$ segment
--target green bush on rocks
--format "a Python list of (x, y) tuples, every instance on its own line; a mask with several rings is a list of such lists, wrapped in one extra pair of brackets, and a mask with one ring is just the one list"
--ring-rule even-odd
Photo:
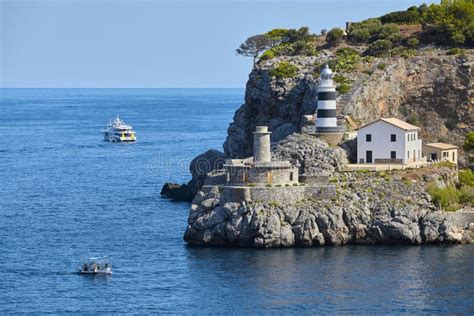
[(269, 73), (272, 77), (283, 78), (293, 78), (297, 75), (298, 71), (298, 67), (288, 62), (283, 61), (279, 63), (279, 64), (276, 68), (272, 69)]
[(344, 31), (340, 28), (332, 28), (326, 35), (326, 41), (329, 45), (333, 46), (337, 46), (342, 42), (344, 35)]
[(376, 41), (369, 45), (369, 51), (371, 55), (378, 56), (382, 56), (388, 52), (393, 46), (392, 42), (386, 39), (381, 39)]

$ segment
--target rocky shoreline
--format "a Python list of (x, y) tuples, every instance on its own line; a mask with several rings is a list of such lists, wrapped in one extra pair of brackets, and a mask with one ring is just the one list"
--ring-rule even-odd
[[(323, 143), (308, 136), (296, 134), (286, 139), (274, 150), (277, 155), (304, 159), (309, 152), (312, 157), (325, 156), (327, 160), (315, 159), (307, 159), (303, 169), (308, 173), (326, 168), (326, 174), (331, 177), (325, 186), (336, 188), (327, 195), (307, 189), (313, 187), (309, 184), (304, 184), (306, 194), (292, 194), (293, 188), (265, 188), (276, 198), (260, 200), (253, 198), (249, 201), (231, 201), (223, 188), (217, 185), (205, 185), (193, 200), (184, 239), (190, 244), (216, 246), (234, 246), (263, 248), (276, 247), (337, 245), (350, 244), (410, 244), (414, 245), (432, 243), (468, 243), (473, 241), (473, 232), (464, 229), (465, 221), (461, 221), (457, 213), (448, 213), (435, 206), (426, 190), (427, 183), (434, 183), (441, 187), (452, 184), (456, 181), (456, 170), (445, 167), (430, 167), (414, 171), (410, 170), (385, 172), (339, 172), (337, 166), (339, 159), (330, 160), (339, 153), (340, 148), (331, 148)], [(280, 199), (281, 191), (285, 191), (285, 195)], [(249, 190), (261, 190), (256, 187)]]
[[(349, 140), (337, 147), (331, 147), (319, 139), (300, 133), (308, 123), (304, 117), (314, 113), (317, 99), (315, 65), (334, 56), (334, 51), (328, 50), (315, 57), (296, 56), (276, 58), (258, 63), (251, 73), (246, 87), (245, 102), (236, 112), (227, 134), (223, 152), (211, 150), (196, 157), (189, 166), (193, 178), (185, 185), (165, 184), (161, 195), (179, 201), (193, 201), (184, 238), (190, 244), (220, 246), (273, 247), (393, 243), (410, 244), (441, 243), (467, 243), (473, 240), (472, 231), (464, 229), (466, 225), (474, 221), (474, 216), (445, 212), (433, 203), (425, 187), (433, 183), (440, 187), (455, 183), (455, 174), (448, 168), (431, 168), (421, 172), (380, 173), (343, 172), (343, 166), (354, 158), (354, 143)], [(472, 50), (467, 48), (463, 55), (451, 56), (444, 49), (427, 49), (417, 51), (417, 56), (402, 58), (375, 58), (370, 61), (363, 61), (356, 70), (341, 74), (352, 83), (349, 92), (338, 95), (339, 115), (351, 119), (347, 121), (359, 125), (384, 116), (393, 116), (408, 120), (418, 120), (423, 138), (429, 141), (448, 140), (460, 146), (464, 133), (474, 127), (471, 99), (473, 90), (472, 69)], [(319, 196), (311, 189), (288, 189), (290, 197), (279, 198), (279, 188), (274, 188), (274, 199), (248, 201), (231, 199), (213, 179), (212, 173), (219, 172), (226, 158), (245, 158), (252, 154), (252, 133), (257, 125), (267, 125), (272, 132), (273, 155), (275, 159), (291, 161), (299, 166), (302, 179), (317, 177), (335, 188), (334, 195)], [(294, 78), (274, 78), (268, 73), (282, 60), (297, 65), (298, 73)], [(467, 165), (462, 151), (459, 156), (459, 165)], [(262, 194), (250, 188), (249, 196)], [(270, 188), (265, 194), (271, 196)]]

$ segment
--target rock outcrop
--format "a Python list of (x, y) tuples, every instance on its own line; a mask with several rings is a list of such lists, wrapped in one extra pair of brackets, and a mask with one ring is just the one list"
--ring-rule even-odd
[[(474, 112), (472, 105), (474, 82), (471, 75), (473, 50), (467, 49), (464, 55), (447, 55), (447, 51), (439, 49), (418, 50), (416, 56), (405, 58), (375, 58), (371, 61), (362, 61), (355, 71), (342, 74), (353, 83), (351, 90), (345, 94), (339, 94), (337, 99), (339, 114), (348, 115), (360, 125), (382, 117), (394, 116), (418, 124), (422, 127), (422, 137), (429, 141), (443, 141), (461, 145), (466, 132), (474, 129)], [(272, 141), (277, 142), (301, 128), (304, 123), (303, 116), (315, 113), (317, 94), (316, 87), (315, 64), (319, 65), (333, 56), (333, 51), (324, 51), (317, 57), (280, 57), (260, 62), (250, 75), (246, 87), (245, 102), (235, 114), (234, 119), (228, 130), (228, 135), (223, 147), (227, 157), (242, 158), (251, 155), (252, 133), (256, 125), (268, 125), (272, 133)], [(277, 66), (281, 61), (287, 61), (297, 66), (299, 71), (295, 78), (280, 79), (270, 76), (269, 71)], [(465, 162), (461, 154), (461, 163)]]
[(348, 163), (346, 151), (339, 147), (331, 147), (325, 142), (315, 137), (305, 134), (294, 133), (284, 139), (274, 146), (272, 155), (274, 160), (286, 160), (290, 161), (294, 164), (300, 165), (300, 173), (307, 175), (315, 175), (328, 176), (342, 169), (342, 167)]
[(381, 174), (347, 173), (336, 175), (337, 187), (336, 194), (330, 199), (321, 199), (316, 196), (278, 204), (273, 201), (263, 202), (227, 202), (217, 186), (209, 187), (198, 193), (193, 201), (184, 238), (189, 244), (221, 246), (267, 247), (313, 246), (329, 245), (391, 243), (404, 244), (439, 243), (456, 243), (469, 242), (472, 235), (466, 234), (456, 221), (455, 215), (437, 209), (424, 189), (427, 182), (435, 178), (450, 181), (452, 172), (445, 167), (438, 170), (431, 170), (432, 174), (422, 176), (417, 180), (408, 180), (401, 174), (388, 177)]
[(201, 188), (208, 173), (214, 170), (222, 168), (225, 161), (225, 154), (219, 151), (211, 149), (199, 155), (192, 160), (190, 166), (190, 171), (193, 178), (186, 184), (167, 183), (162, 187), (161, 194), (164, 197), (176, 201), (191, 201)]

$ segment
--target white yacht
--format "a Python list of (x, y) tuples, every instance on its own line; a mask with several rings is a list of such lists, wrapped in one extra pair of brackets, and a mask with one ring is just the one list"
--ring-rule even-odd
[(104, 140), (112, 142), (132, 142), (136, 141), (136, 136), (135, 132), (132, 127), (132, 126), (125, 124), (125, 122), (119, 118), (118, 114), (114, 120), (109, 122), (109, 124), (106, 129), (102, 130), (104, 134)]
[(103, 274), (108, 275), (112, 274), (112, 266), (109, 261), (107, 257), (89, 257), (87, 261), (78, 269), (80, 274), (94, 274), (92, 275)]

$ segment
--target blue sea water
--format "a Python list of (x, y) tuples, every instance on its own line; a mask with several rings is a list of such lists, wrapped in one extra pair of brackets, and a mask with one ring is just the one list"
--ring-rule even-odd
[[(243, 101), (243, 89), (1, 89), (0, 98), (0, 313), (119, 313), (142, 314), (157, 313), (230, 314), (293, 313), (437, 313), (474, 314), (474, 246), (433, 246), (413, 247), (391, 246), (356, 246), (262, 250), (188, 247), (182, 239), (190, 204), (171, 202), (160, 197), (159, 193), (164, 181), (185, 182), (189, 178), (188, 165), (194, 156), (210, 148), (221, 149), (233, 113)], [(100, 130), (116, 113), (135, 128), (139, 140), (133, 144), (104, 143)], [(114, 268), (114, 275), (107, 277), (80, 276), (74, 272), (90, 251), (93, 255), (110, 255)]]

